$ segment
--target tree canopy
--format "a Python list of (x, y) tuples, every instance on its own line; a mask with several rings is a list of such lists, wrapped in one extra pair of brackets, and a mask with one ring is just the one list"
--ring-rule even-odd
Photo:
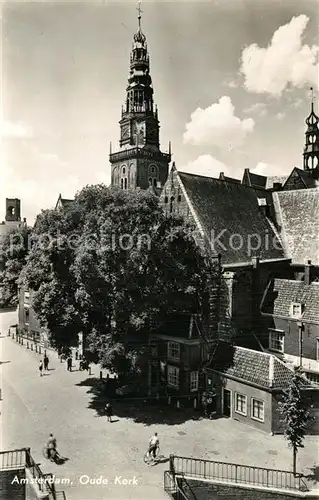
[(0, 308), (12, 307), (16, 307), (18, 303), (18, 283), (21, 272), (26, 262), (26, 258), (28, 251), (28, 243), (31, 232), (30, 228), (24, 226), (18, 229), (15, 229), (9, 232), (1, 238), (0, 247)]
[[(33, 290), (33, 306), (42, 326), (50, 332), (52, 344), (58, 347), (76, 345), (78, 333), (83, 333), (92, 351), (104, 366), (121, 374), (138, 369), (139, 360), (147, 346), (149, 332), (172, 312), (202, 313), (207, 305), (209, 283), (207, 277), (206, 258), (194, 241), (191, 230), (181, 218), (164, 216), (157, 197), (148, 190), (125, 191), (99, 185), (86, 187), (76, 195), (74, 203), (63, 211), (46, 210), (38, 217), (32, 236), (33, 244), (23, 271), (24, 284)], [(211, 274), (219, 272), (211, 267)]]
[(283, 393), (283, 397), (281, 402), (279, 402), (279, 409), (284, 427), (284, 433), (289, 445), (293, 450), (293, 472), (296, 473), (296, 457), (298, 449), (304, 447), (303, 442), (308, 427), (312, 420), (309, 403), (302, 394), (301, 387), (302, 378), (295, 373), (291, 380), (289, 387)]

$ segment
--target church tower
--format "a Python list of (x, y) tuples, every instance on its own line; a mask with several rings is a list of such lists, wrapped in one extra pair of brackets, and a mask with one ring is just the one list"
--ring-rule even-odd
[(133, 44), (130, 59), (130, 72), (128, 80), (127, 93), (125, 105), (122, 109), (122, 114), (120, 122), (120, 149), (116, 152), (110, 151), (109, 159), (111, 164), (111, 185), (126, 189), (134, 189), (138, 187), (144, 189), (151, 187), (159, 194), (168, 177), (168, 169), (171, 158), (170, 146), (169, 153), (161, 153), (159, 139), (159, 124), (157, 107), (154, 106), (152, 80), (150, 74), (150, 63), (146, 40), (141, 28), (141, 10), (139, 6), (138, 11), (138, 29), (134, 36)]
[(311, 87), (312, 94), (311, 111), (309, 115), (306, 120), (307, 127), (306, 134), (306, 142), (303, 155), (304, 161), (303, 160), (304, 170), (312, 171), (318, 167), (319, 163), (319, 130), (318, 126), (319, 122), (319, 117), (315, 114), (314, 109), (313, 89)]

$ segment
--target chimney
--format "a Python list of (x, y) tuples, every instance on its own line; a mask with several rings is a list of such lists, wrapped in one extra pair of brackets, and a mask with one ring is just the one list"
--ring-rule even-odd
[(272, 387), (273, 387), (274, 383), (274, 359), (273, 355), (270, 355), (269, 362), (269, 386)]
[(260, 264), (260, 258), (257, 256), (253, 256), (252, 259), (252, 264), (254, 269), (258, 269)]
[(282, 187), (282, 183), (280, 182), (274, 182), (273, 185), (273, 191), (280, 191)]
[(224, 172), (220, 172), (219, 180), (225, 180)]
[(305, 264), (304, 273), (304, 283), (305, 285), (309, 285), (311, 282), (311, 273), (312, 265), (311, 260), (308, 260), (306, 266)]

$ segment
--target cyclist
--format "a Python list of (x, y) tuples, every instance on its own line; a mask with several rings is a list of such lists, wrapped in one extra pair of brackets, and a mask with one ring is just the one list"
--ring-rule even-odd
[(159, 439), (157, 433), (155, 432), (153, 436), (150, 438), (149, 443), (149, 451), (148, 449), (149, 456), (150, 456), (154, 459), (156, 458), (158, 447), (159, 449)]
[(56, 458), (58, 454), (56, 449), (57, 447), (56, 437), (55, 439), (53, 435), (51, 432), (49, 438), (47, 442), (47, 446), (48, 458), (52, 461), (54, 461)]

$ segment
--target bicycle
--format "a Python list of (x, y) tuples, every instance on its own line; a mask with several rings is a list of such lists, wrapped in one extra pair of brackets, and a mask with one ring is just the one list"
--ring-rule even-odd
[(160, 447), (158, 446), (157, 445), (155, 453), (155, 457), (154, 458), (153, 454), (154, 453), (150, 454), (149, 447), (144, 456), (144, 462), (149, 465), (152, 463), (154, 463), (159, 455), (160, 451)]
[(54, 450), (55, 452), (52, 458), (51, 454), (48, 448), (46, 447), (44, 447), (42, 451), (44, 457), (47, 459), (56, 463), (60, 463), (61, 458), (59, 454), (56, 450)]

